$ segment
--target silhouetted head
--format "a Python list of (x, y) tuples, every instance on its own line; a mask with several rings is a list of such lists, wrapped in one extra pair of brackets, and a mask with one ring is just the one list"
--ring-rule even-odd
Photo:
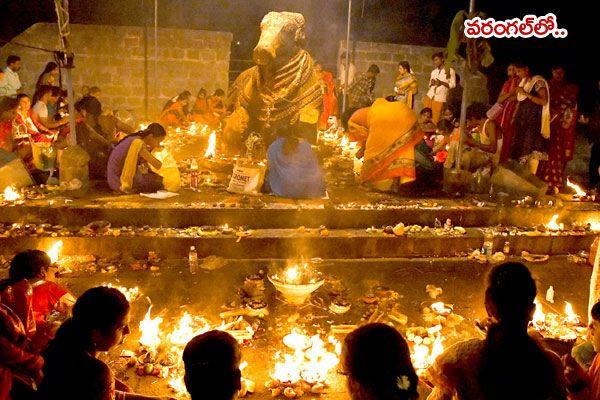
[(352, 332), (345, 338), (342, 356), (343, 369), (348, 377), (348, 388), (353, 400), (388, 400), (411, 399), (418, 396), (417, 391), (418, 379), (411, 362), (409, 349), (405, 340), (397, 330), (385, 324), (375, 323), (365, 325)]
[(185, 371), (184, 381), (187, 389), (191, 396), (192, 400), (206, 399), (217, 400), (229, 400), (234, 399), (241, 388), (241, 376), (240, 365), (241, 355), (238, 343), (231, 335), (222, 331), (214, 330), (194, 337), (185, 347), (182, 358), (184, 363)]

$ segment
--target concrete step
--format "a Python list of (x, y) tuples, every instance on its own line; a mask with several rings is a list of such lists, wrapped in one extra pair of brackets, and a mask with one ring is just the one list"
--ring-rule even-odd
[[(368, 233), (363, 229), (345, 229), (329, 231), (327, 237), (314, 232), (299, 232), (295, 229), (276, 229), (254, 230), (250, 235), (241, 239), (232, 234), (198, 237), (173, 234), (124, 235), (117, 236), (109, 235), (92, 237), (72, 234), (62, 237), (0, 237), (0, 254), (9, 256), (15, 252), (30, 248), (48, 249), (60, 239), (64, 245), (62, 255), (81, 255), (90, 254), (101, 257), (125, 257), (144, 258), (149, 251), (155, 251), (161, 256), (171, 258), (185, 258), (191, 246), (195, 246), (200, 257), (213, 255), (230, 259), (290, 259), (319, 257), (326, 259), (363, 259), (386, 258), (451, 257), (468, 254), (474, 249), (482, 248), (483, 234), (480, 229), (467, 228), (464, 235), (448, 236), (420, 233), (398, 237), (382, 233)], [(589, 232), (573, 233), (558, 234), (499, 236), (494, 239), (494, 249), (501, 251), (505, 242), (510, 242), (511, 253), (519, 255), (523, 250), (537, 254), (564, 255), (589, 249), (595, 235)]]
[(589, 203), (571, 203), (559, 208), (481, 207), (450, 206), (428, 207), (411, 206), (383, 209), (348, 209), (337, 206), (324, 205), (314, 208), (235, 208), (223, 202), (213, 207), (200, 207), (188, 204), (177, 205), (149, 203), (135, 204), (128, 206), (100, 206), (96, 204), (58, 205), (29, 205), (0, 207), (0, 223), (47, 223), (68, 226), (83, 226), (93, 221), (104, 220), (111, 222), (113, 226), (149, 226), (153, 227), (166, 226), (176, 228), (192, 226), (214, 225), (245, 226), (255, 229), (292, 229), (302, 226), (315, 228), (323, 225), (331, 229), (354, 229), (372, 226), (381, 227), (402, 222), (407, 225), (415, 224), (433, 226), (436, 219), (443, 222), (450, 218), (455, 226), (474, 227), (495, 226), (499, 225), (508, 226), (530, 227), (547, 224), (555, 213), (559, 215), (558, 222), (563, 222), (567, 226), (573, 223), (585, 224), (593, 221), (600, 222), (600, 212), (597, 204)]

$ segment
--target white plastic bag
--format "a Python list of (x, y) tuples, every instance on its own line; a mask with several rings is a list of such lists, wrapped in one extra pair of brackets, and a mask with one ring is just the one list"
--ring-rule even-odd
[(238, 160), (235, 165), (231, 179), (227, 191), (234, 193), (254, 195), (258, 195), (263, 185), (266, 170), (266, 166), (263, 162), (258, 163), (247, 160)]

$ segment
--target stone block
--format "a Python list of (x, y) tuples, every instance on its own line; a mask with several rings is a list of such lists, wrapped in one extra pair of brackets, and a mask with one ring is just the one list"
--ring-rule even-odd
[(199, 50), (195, 49), (189, 49), (185, 50), (185, 58), (189, 60), (197, 60), (199, 57)]

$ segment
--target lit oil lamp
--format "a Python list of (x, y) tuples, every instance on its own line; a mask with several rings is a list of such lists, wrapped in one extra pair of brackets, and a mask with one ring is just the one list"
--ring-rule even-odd
[(445, 316), (447, 316), (451, 314), (454, 308), (450, 305), (446, 304), (442, 302), (438, 302), (431, 304), (431, 306), (430, 307), (432, 311), (438, 315)]
[(305, 393), (320, 394), (324, 392), (329, 374), (334, 371), (340, 360), (341, 344), (338, 340), (331, 336), (325, 340), (318, 335), (308, 336), (296, 328), (282, 339), (286, 348), (275, 353), (274, 357), (275, 365), (270, 375), (272, 380), (265, 383), (265, 387), (270, 391), (272, 397), (284, 396), (291, 399), (302, 397)]
[(114, 288), (120, 291), (126, 298), (129, 302), (133, 302), (139, 299), (141, 295), (141, 292), (138, 286), (133, 287), (129, 288), (123, 286), (115, 285), (111, 284), (113, 283), (103, 283), (99, 286), (106, 286), (104, 287)]
[(588, 196), (586, 192), (579, 186), (573, 183), (567, 178), (566, 184), (567, 186), (575, 191), (575, 194), (572, 196), (574, 200), (582, 200), (587, 198)]
[(224, 234), (233, 234), (235, 230), (232, 228), (231, 228), (227, 223), (220, 227), (221, 232)]
[(56, 242), (55, 242), (46, 253), (47, 253), (51, 260), (53, 264), (58, 262), (59, 260), (60, 253), (63, 247), (63, 242), (64, 241), (60, 240)]
[(215, 158), (216, 156), (216, 132), (212, 131), (208, 139), (208, 145), (206, 150), (204, 154), (204, 157), (208, 159)]
[(12, 186), (8, 186), (4, 189), (3, 193), (3, 197), (4, 201), (9, 202), (16, 202), (22, 199), (22, 195), (13, 187)]
[(307, 301), (311, 294), (324, 284), (324, 280), (307, 263), (301, 265), (297, 264), (288, 267), (280, 274), (274, 274), (268, 277), (270, 281), (282, 295), (285, 301), (292, 305), (298, 306), (302, 305)]
[(564, 230), (564, 223), (562, 223), (558, 224), (557, 221), (559, 216), (560, 215), (556, 214), (554, 215), (553, 215), (549, 223), (546, 225), (547, 229), (548, 229), (552, 231), (559, 231)]

